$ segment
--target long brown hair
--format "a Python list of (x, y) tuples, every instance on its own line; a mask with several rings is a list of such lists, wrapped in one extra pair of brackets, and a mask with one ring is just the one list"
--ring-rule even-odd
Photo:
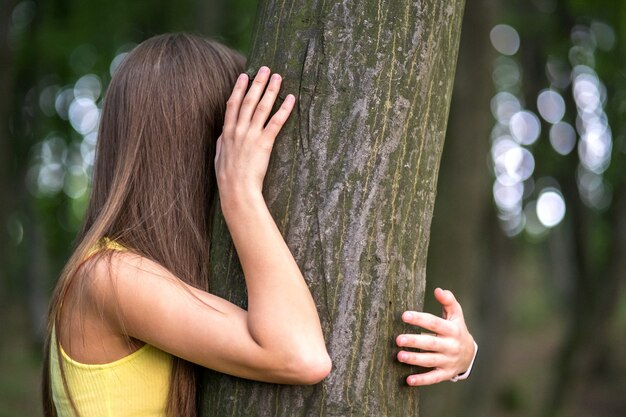
[[(45, 416), (57, 416), (52, 399), (50, 373), (50, 353), (51, 331), (58, 331), (62, 303), (71, 286), (79, 281), (79, 270), (89, 251), (106, 236), (165, 267), (184, 282), (201, 289), (208, 290), (210, 224), (216, 192), (216, 182), (213, 164), (216, 140), (221, 131), (226, 102), (237, 77), (243, 69), (244, 60), (241, 55), (218, 43), (187, 34), (168, 34), (151, 38), (138, 45), (125, 59), (116, 72), (107, 91), (100, 124), (91, 198), (76, 248), (61, 274), (50, 303), (42, 385)], [(174, 358), (168, 401), (168, 417), (195, 416), (197, 412), (197, 366), (178, 358)]]

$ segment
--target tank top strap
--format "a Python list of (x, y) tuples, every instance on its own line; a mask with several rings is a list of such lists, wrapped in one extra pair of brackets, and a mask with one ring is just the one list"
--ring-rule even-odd
[(94, 245), (86, 255), (85, 259), (88, 259), (97, 253), (104, 250), (120, 251), (124, 251), (129, 250), (125, 246), (114, 240), (107, 237), (103, 237), (99, 242)]
[(111, 250), (118, 251), (123, 251), (128, 249), (118, 242), (107, 237), (103, 237), (101, 244), (101, 249)]

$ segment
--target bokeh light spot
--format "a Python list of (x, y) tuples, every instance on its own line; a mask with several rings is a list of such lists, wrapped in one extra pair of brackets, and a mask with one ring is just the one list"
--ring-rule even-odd
[(60, 164), (64, 163), (67, 155), (67, 146), (64, 140), (60, 137), (55, 134), (50, 134), (41, 144), (40, 152), (39, 156), (44, 164)]
[(518, 89), (521, 78), (521, 68), (515, 60), (506, 56), (499, 56), (495, 61), (492, 76), (494, 83), (499, 91), (506, 90), (513, 91)]
[(538, 95), (537, 102), (537, 107), (540, 115), (548, 122), (554, 124), (560, 121), (563, 117), (565, 113), (565, 102), (562, 96), (554, 90), (544, 90)]
[(94, 101), (97, 101), (101, 94), (102, 89), (102, 85), (100, 79), (97, 75), (92, 74), (88, 74), (78, 79), (74, 87), (74, 97), (79, 98), (89, 98)]
[(569, 49), (568, 57), (570, 62), (572, 66), (583, 65), (593, 67), (595, 66), (595, 58), (593, 52), (593, 50), (580, 45), (574, 45)]
[(44, 194), (55, 194), (62, 189), (64, 182), (64, 172), (63, 167), (60, 163), (44, 164), (40, 167), (37, 180), (38, 191)]
[(55, 107), (56, 111), (60, 118), (64, 120), (68, 120), (68, 112), (70, 105), (74, 99), (74, 95), (73, 88), (64, 88), (56, 94), (55, 103)]
[(499, 209), (505, 212), (518, 212), (521, 208), (521, 204), (524, 191), (524, 187), (522, 182), (517, 182), (510, 185), (506, 185), (497, 180), (494, 182), (493, 191), (494, 199)]
[(508, 92), (499, 92), (491, 99), (491, 110), (495, 119), (502, 124), (507, 125), (514, 114), (521, 110), (521, 104), (517, 97)]
[(598, 174), (602, 173), (607, 169), (610, 162), (610, 157), (612, 146), (612, 142), (610, 136), (606, 131), (600, 133), (592, 131), (582, 136), (578, 146), (578, 151), (581, 162), (587, 169)]
[(599, 81), (595, 75), (583, 73), (576, 76), (574, 80), (573, 91), (574, 98), (579, 109), (584, 112), (593, 113), (602, 107), (602, 99), (599, 86)]
[(36, 12), (36, 5), (34, 1), (30, 0), (26, 0), (18, 3), (14, 8), (11, 14), (11, 21), (13, 30), (21, 31), (27, 28), (33, 20), (35, 16)]
[(80, 152), (84, 166), (88, 168), (94, 165), (95, 159), (95, 154), (97, 138), (97, 132), (93, 131), (86, 135), (85, 135), (83, 140), (80, 144)]
[(616, 39), (615, 32), (611, 26), (602, 22), (595, 21), (590, 25), (590, 29), (594, 36), (597, 43), (598, 48), (606, 51), (610, 51), (614, 47)]
[(505, 185), (511, 186), (517, 183), (525, 180), (531, 176), (534, 170), (535, 164), (533, 156), (527, 149), (523, 148), (509, 137), (503, 137), (494, 143), (492, 147), (492, 155), (496, 176), (498, 181)]
[(595, 37), (591, 31), (590, 28), (584, 25), (577, 25), (572, 28), (570, 33), (570, 37), (573, 44), (579, 46), (583, 47), (591, 52), (593, 52), (596, 47), (596, 41)]
[(517, 235), (524, 229), (526, 221), (525, 215), (523, 211), (520, 210), (516, 212), (512, 212), (500, 213), (498, 216), (502, 228), (504, 232), (507, 236), (512, 237)]
[(511, 118), (509, 124), (509, 128), (512, 135), (515, 140), (522, 145), (529, 145), (535, 142), (540, 135), (541, 129), (539, 118), (533, 113), (527, 110), (515, 113)]
[(113, 76), (117, 70), (119, 66), (124, 60), (128, 54), (127, 52), (123, 52), (115, 56), (110, 65), (109, 70), (111, 76)]
[(534, 239), (539, 239), (544, 238), (548, 230), (538, 218), (537, 209), (537, 201), (531, 201), (526, 204), (524, 211), (525, 223), (524, 227), (529, 236)]
[(23, 241), (24, 233), (24, 229), (23, 224), (16, 214), (12, 214), (14, 215), (9, 216), (7, 220), (7, 228), (8, 234), (13, 244), (17, 246)]
[(498, 52), (504, 55), (514, 55), (518, 50), (520, 46), (520, 38), (518, 32), (511, 26), (504, 24), (495, 25), (490, 32), (490, 39), (493, 46)]
[(89, 181), (87, 174), (80, 166), (71, 166), (68, 171), (68, 175), (65, 176), (64, 186), (63, 189), (66, 195), (72, 199), (76, 199), (81, 197), (87, 192)]
[(560, 192), (553, 188), (543, 189), (536, 203), (536, 209), (537, 217), (544, 226), (549, 228), (554, 227), (562, 221), (565, 215), (566, 208), (564, 199)]
[(598, 210), (604, 210), (609, 206), (612, 200), (612, 189), (608, 183), (603, 179), (602, 175), (591, 172), (581, 165), (577, 170), (576, 176), (579, 193), (583, 202), (589, 207)]
[(56, 114), (55, 102), (60, 88), (56, 85), (52, 85), (44, 88), (41, 92), (39, 96), (39, 106), (42, 111), (46, 116), (51, 117)]
[(546, 66), (546, 74), (552, 86), (562, 90), (568, 87), (571, 81), (571, 69), (569, 65), (564, 61), (560, 59), (553, 57), (549, 57)]
[(550, 142), (554, 150), (561, 155), (567, 155), (573, 150), (576, 144), (576, 133), (574, 128), (570, 124), (561, 121), (552, 126), (549, 133)]
[(68, 111), (69, 119), (72, 126), (77, 132), (84, 135), (96, 130), (98, 125), (100, 112), (92, 98), (80, 97), (73, 100)]

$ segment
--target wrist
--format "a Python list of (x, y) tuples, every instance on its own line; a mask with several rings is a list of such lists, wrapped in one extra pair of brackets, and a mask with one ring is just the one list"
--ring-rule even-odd
[(474, 354), (472, 359), (468, 368), (465, 372), (461, 373), (450, 379), (450, 381), (455, 382), (462, 380), (464, 380), (468, 378), (470, 374), (472, 369), (477, 355), (478, 347), (477, 343), (473, 340), (474, 346)]
[(231, 217), (239, 215), (261, 207), (265, 208), (266, 206), (262, 193), (260, 188), (256, 187), (232, 186), (234, 187), (223, 187), (219, 189), (221, 209), (227, 222)]

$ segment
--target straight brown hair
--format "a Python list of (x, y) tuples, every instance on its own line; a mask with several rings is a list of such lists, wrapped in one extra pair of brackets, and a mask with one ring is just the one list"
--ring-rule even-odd
[[(150, 38), (139, 45), (127, 56), (114, 75), (107, 92), (100, 122), (91, 197), (75, 250), (65, 266), (52, 295), (49, 310), (42, 383), (44, 416), (57, 417), (53, 401), (50, 373), (50, 345), (53, 328), (58, 333), (62, 303), (72, 285), (80, 289), (81, 266), (91, 250), (105, 237), (112, 239), (136, 253), (160, 264), (186, 283), (208, 291), (211, 216), (216, 199), (217, 187), (214, 169), (215, 145), (222, 128), (226, 102), (238, 75), (243, 71), (244, 57), (219, 43), (188, 34), (168, 34)], [(174, 357), (167, 411), (167, 417), (197, 416), (198, 366)], [(67, 387), (60, 362), (66, 392)]]

